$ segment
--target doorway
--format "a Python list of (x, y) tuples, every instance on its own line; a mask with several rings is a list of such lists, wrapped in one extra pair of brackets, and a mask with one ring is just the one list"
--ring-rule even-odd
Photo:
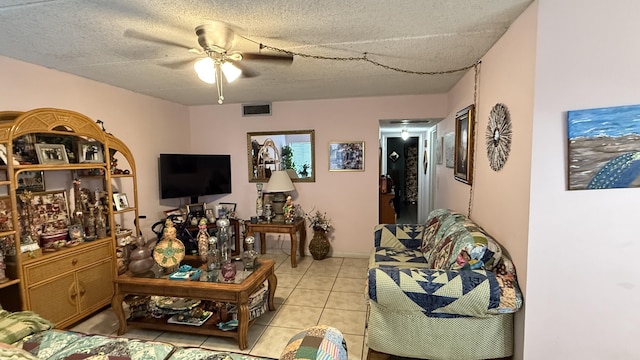
[(385, 173), (391, 177), (393, 183), (395, 194), (393, 201), (395, 211), (397, 216), (396, 223), (403, 224), (413, 224), (418, 222), (417, 212), (419, 199), (418, 182), (418, 137), (410, 137), (404, 140), (400, 137), (388, 137), (386, 145), (387, 151), (387, 164)]
[[(434, 168), (435, 164), (431, 164), (428, 159), (433, 158), (433, 152), (435, 148), (435, 125), (443, 119), (416, 119), (412, 120), (380, 120), (379, 167), (379, 175), (389, 175), (394, 183), (395, 193), (393, 204), (396, 211), (396, 224), (412, 224), (424, 222), (433, 206), (433, 188)], [(401, 138), (403, 130), (407, 131), (406, 139)]]

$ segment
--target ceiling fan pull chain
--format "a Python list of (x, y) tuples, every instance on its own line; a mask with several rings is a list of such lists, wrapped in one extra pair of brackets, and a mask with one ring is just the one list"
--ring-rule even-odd
[(222, 70), (220, 65), (217, 61), (215, 64), (216, 78), (216, 83), (218, 94), (218, 104), (222, 104), (224, 100), (222, 83), (223, 81), (222, 74)]

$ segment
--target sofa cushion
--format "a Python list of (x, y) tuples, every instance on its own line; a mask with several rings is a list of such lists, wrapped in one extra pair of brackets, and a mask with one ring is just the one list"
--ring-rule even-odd
[(419, 249), (423, 235), (423, 226), (414, 224), (415, 225), (377, 224), (374, 229), (374, 247), (404, 248), (411, 249)]
[(397, 248), (379, 248), (374, 248), (369, 260), (369, 268), (372, 268), (380, 266), (392, 266), (400, 268), (427, 268), (428, 264), (425, 259), (420, 250), (416, 250)]

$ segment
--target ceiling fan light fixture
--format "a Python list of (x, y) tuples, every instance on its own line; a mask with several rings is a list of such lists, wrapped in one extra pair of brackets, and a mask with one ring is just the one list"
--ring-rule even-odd
[(214, 60), (208, 57), (198, 60), (194, 65), (194, 69), (201, 80), (209, 84), (214, 84), (216, 81), (215, 69), (215, 65)]
[(401, 137), (403, 140), (407, 140), (409, 138), (409, 134), (407, 130), (405, 129), (403, 129), (401, 133)]
[(230, 62), (224, 62), (221, 67), (225, 77), (228, 83), (229, 82), (230, 83), (236, 80), (242, 73), (242, 71)]

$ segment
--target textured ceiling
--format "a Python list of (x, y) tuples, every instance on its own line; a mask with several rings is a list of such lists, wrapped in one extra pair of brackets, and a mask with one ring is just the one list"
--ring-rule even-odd
[[(361, 57), (366, 52), (369, 59), (396, 68), (427, 72), (444, 71), (469, 66), (482, 57), (532, 1), (528, 0), (362, 0), (355, 1), (333, 0), (316, 1), (282, 0), (0, 0), (0, 54), (186, 105), (216, 104), (217, 98), (216, 87), (198, 80), (189, 61), (200, 57), (184, 48), (200, 48), (193, 28), (211, 20), (224, 21), (238, 27), (238, 34), (254, 41), (239, 38), (232, 50), (259, 53), (259, 43), (294, 52), (329, 57)], [(448, 91), (465, 72), (442, 75), (417, 75), (394, 71), (362, 61), (336, 61), (295, 56), (290, 66), (266, 61), (244, 60), (240, 63), (260, 76), (241, 78), (230, 84), (224, 84), (225, 103), (250, 103), (275, 101), (391, 95), (442, 93)], [(149, 35), (183, 47), (142, 40), (138, 37), (125, 36), (125, 32)], [(184, 62), (185, 66), (175, 68), (175, 62)]]

